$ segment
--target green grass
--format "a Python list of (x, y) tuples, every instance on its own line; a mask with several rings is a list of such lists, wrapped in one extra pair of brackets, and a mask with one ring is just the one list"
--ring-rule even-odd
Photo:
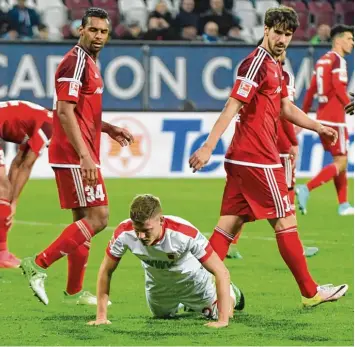
[[(353, 217), (338, 217), (335, 191), (332, 184), (328, 184), (312, 193), (307, 216), (298, 216), (301, 237), (306, 245), (316, 245), (321, 248), (319, 254), (309, 260), (309, 266), (314, 277), (319, 283), (350, 284), (349, 293), (337, 303), (325, 304), (310, 310), (301, 309), (299, 291), (291, 275), (279, 255), (272, 231), (265, 221), (248, 224), (240, 240), (239, 249), (243, 256), (243, 260), (226, 260), (233, 281), (244, 290), (247, 305), (244, 312), (237, 314), (227, 329), (211, 330), (203, 326), (204, 320), (198, 316), (185, 314), (181, 319), (167, 321), (152, 319), (145, 301), (143, 271), (138, 260), (129, 254), (124, 257), (113, 277), (111, 299), (114, 303), (109, 310), (109, 317), (113, 324), (109, 326), (89, 327), (84, 324), (95, 317), (95, 308), (64, 306), (61, 302), (66, 280), (66, 260), (57, 261), (48, 271), (47, 290), (51, 303), (46, 307), (35, 300), (20, 270), (0, 270), (0, 345), (7, 345), (162, 345), (243, 345), (264, 346), (319, 345), (353, 345), (354, 327), (353, 304)], [(107, 181), (110, 203), (110, 228), (94, 238), (84, 288), (95, 293), (96, 275), (106, 247), (114, 226), (127, 217), (129, 202), (136, 193), (150, 192), (161, 197), (165, 213), (180, 216), (192, 222), (203, 232), (208, 233), (212, 231), (218, 218), (221, 196), (224, 184), (223, 180), (193, 180), (120, 179)], [(21, 199), (16, 216), (17, 222), (9, 234), (10, 249), (20, 257), (32, 255), (47, 246), (62, 230), (61, 224), (70, 222), (72, 213), (60, 210), (54, 180), (31, 180), (27, 186)], [(32, 224), (22, 222), (44, 222), (43, 226)], [(352, 179), (348, 191), (353, 192)]]

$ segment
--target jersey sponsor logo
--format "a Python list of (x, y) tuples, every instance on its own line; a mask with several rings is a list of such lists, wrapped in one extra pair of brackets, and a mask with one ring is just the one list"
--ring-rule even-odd
[(127, 177), (132, 176), (142, 171), (148, 162), (151, 154), (151, 137), (150, 133), (143, 123), (138, 120), (131, 117), (117, 117), (110, 120), (111, 124), (128, 129), (134, 135), (134, 143), (129, 146), (122, 147), (115, 141), (106, 135), (103, 135), (101, 143), (101, 156), (104, 163), (109, 169), (112, 172), (120, 176)]
[(95, 90), (94, 94), (103, 94), (104, 88), (105, 87), (99, 87)]
[(237, 94), (243, 97), (247, 98), (252, 88), (252, 84), (248, 83), (249, 82), (242, 81), (238, 89)]
[(169, 269), (174, 265), (174, 261), (170, 261), (154, 260), (141, 260), (143, 261), (148, 265), (155, 268), (164, 270), (165, 269)]
[(78, 97), (79, 89), (79, 83), (75, 82), (70, 82), (69, 91), (68, 95), (69, 94), (71, 96)]

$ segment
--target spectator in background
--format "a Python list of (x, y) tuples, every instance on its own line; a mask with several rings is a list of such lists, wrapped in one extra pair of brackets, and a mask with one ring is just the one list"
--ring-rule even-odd
[(148, 23), (148, 31), (145, 33), (144, 38), (146, 40), (178, 40), (179, 38), (176, 33), (175, 29), (172, 25), (173, 23), (173, 19), (170, 12), (168, 10), (166, 3), (163, 1), (159, 1), (156, 6), (154, 11), (150, 13)]
[(81, 21), (82, 20), (78, 19), (76, 20), (75, 20), (71, 23), (69, 29), (69, 33), (63, 38), (68, 39), (73, 39), (78, 40), (80, 36), (80, 34), (79, 29), (81, 25)]
[(204, 31), (202, 35), (202, 38), (203, 42), (210, 43), (216, 42), (220, 41), (219, 34), (219, 29), (218, 25), (214, 22), (210, 21), (205, 24)]
[(40, 18), (37, 12), (33, 9), (26, 7), (26, 0), (17, 0), (17, 5), (14, 6), (8, 13), (10, 24), (10, 31), (12, 31), (12, 35), (16, 36), (21, 39), (26, 39), (33, 38), (34, 34), (34, 28), (40, 24)]
[(175, 30), (170, 27), (169, 23), (166, 22), (164, 18), (150, 17), (148, 21), (148, 31), (144, 34), (143, 39), (146, 40), (178, 40), (179, 38), (176, 34)]
[(50, 40), (49, 39), (49, 32), (48, 27), (44, 24), (39, 24), (38, 27), (38, 39), (46, 41)]
[(315, 36), (314, 35), (310, 41), (311, 44), (315, 45), (323, 43), (329, 43), (330, 41), (330, 33), (331, 29), (329, 25), (325, 24), (321, 24), (317, 29), (317, 33)]
[[(205, 12), (211, 9), (210, 4), (211, 3), (207, 0), (195, 0), (195, 11), (200, 14)], [(224, 8), (229, 9), (227, 10), (232, 10), (234, 2), (233, 0), (224, 0)]]
[(197, 27), (195, 25), (191, 24), (185, 24), (185, 26), (183, 26), (181, 30), (180, 39), (186, 41), (195, 41), (199, 39), (197, 35), (198, 33)]
[(143, 0), (143, 2), (145, 2), (147, 6), (148, 11), (150, 12), (154, 11), (154, 10), (159, 3), (163, 2), (167, 8), (167, 9), (173, 16), (174, 18), (178, 11), (178, 3), (180, 3), (180, 1), (178, 0)]
[(176, 27), (178, 31), (182, 28), (188, 25), (191, 25), (197, 27), (198, 25), (199, 17), (194, 11), (195, 5), (195, 1), (193, 0), (182, 0), (179, 14), (176, 16), (175, 21), (175, 27)]
[(241, 42), (245, 42), (243, 38), (241, 37), (241, 33), (242, 27), (238, 24), (236, 23), (235, 25), (230, 28), (226, 37), (226, 41)]
[(131, 20), (133, 21), (127, 23), (126, 28), (126, 30), (120, 37), (121, 40), (138, 40), (143, 39), (143, 32), (141, 27), (139, 21), (135, 21)]
[(231, 27), (237, 22), (239, 25), (240, 19), (236, 17), (230, 12), (225, 9), (224, 6), (223, 0), (210, 0), (210, 5), (211, 9), (201, 15), (199, 23), (199, 29), (201, 33), (208, 22), (214, 22), (218, 25), (219, 31), (220, 36), (226, 36)]
[(7, 13), (3, 12), (0, 8), (0, 35), (1, 37), (8, 32), (9, 28), (9, 19)]

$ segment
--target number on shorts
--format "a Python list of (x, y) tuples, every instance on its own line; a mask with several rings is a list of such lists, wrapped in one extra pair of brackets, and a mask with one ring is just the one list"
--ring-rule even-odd
[(95, 201), (96, 200), (104, 201), (105, 197), (105, 193), (104, 195), (102, 184), (98, 184), (97, 186), (96, 184), (96, 191), (95, 193), (95, 188), (91, 186), (86, 186), (85, 189), (87, 202), (91, 203)]
[(289, 196), (287, 195), (283, 197), (283, 199), (285, 203), (285, 212), (287, 212), (291, 211), (291, 204), (289, 198)]

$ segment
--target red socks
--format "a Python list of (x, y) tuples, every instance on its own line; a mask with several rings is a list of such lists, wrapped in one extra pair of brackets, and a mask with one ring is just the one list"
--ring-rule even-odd
[(300, 242), (297, 230), (297, 226), (293, 226), (282, 230), (276, 231), (276, 238), (280, 254), (292, 273), (299, 286), (302, 296), (309, 298), (313, 297), (317, 292), (317, 285), (312, 278), (308, 270), (306, 260), (303, 254), (303, 247), (301, 242)]
[(83, 282), (87, 264), (89, 254), (90, 246), (90, 241), (86, 241), (74, 250), (75, 251), (68, 255), (68, 276), (66, 292), (71, 295), (78, 293), (82, 290)]
[(347, 202), (347, 175), (346, 171), (342, 171), (338, 176), (335, 176), (333, 180), (336, 188), (338, 199), (339, 204), (341, 204)]
[(316, 188), (332, 179), (336, 176), (338, 175), (337, 167), (333, 164), (330, 164), (322, 169), (314, 178), (307, 183), (307, 188), (308, 186), (309, 191), (311, 191)]
[(11, 213), (11, 208), (10, 203), (8, 200), (4, 199), (0, 199), (0, 251), (7, 251), (7, 234), (9, 229), (11, 225), (6, 225), (6, 219)]
[(222, 261), (224, 260), (228, 252), (228, 251), (230, 244), (233, 240), (233, 235), (231, 235), (227, 233), (222, 229), (217, 226), (216, 226), (212, 235), (209, 240), (210, 243), (215, 252), (216, 252)]
[(46, 249), (37, 256), (35, 262), (41, 267), (46, 269), (48, 267), (53, 263), (62, 257), (68, 255), (72, 253), (81, 245), (86, 241), (90, 241), (91, 237), (94, 236), (94, 232), (91, 228), (89, 224), (84, 219), (75, 222), (68, 226), (56, 240)]

